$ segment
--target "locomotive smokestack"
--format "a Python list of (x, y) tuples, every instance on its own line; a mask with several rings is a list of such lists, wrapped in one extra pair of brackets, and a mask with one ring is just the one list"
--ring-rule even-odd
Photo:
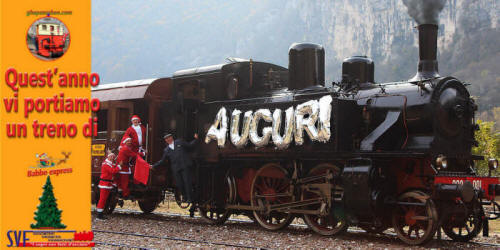
[(437, 36), (438, 26), (434, 24), (422, 24), (418, 26), (419, 34), (419, 58), (418, 69), (417, 74), (409, 81), (419, 81), (432, 78), (439, 77), (438, 71), (437, 52)]
[(409, 14), (419, 25), (424, 24), (438, 24), (439, 18), (439, 14), (444, 7), (446, 0), (403, 0), (403, 2), (407, 8)]
[(288, 86), (290, 90), (299, 89), (315, 86), (324, 86), (324, 60), (325, 52), (322, 45), (310, 43), (293, 43), (289, 49), (289, 84)]
[(438, 71), (437, 52), (437, 37), (439, 14), (444, 7), (446, 0), (403, 0), (403, 2), (406, 6), (408, 10), (408, 14), (419, 24), (418, 28), (419, 32), (419, 54), (418, 73), (409, 81), (418, 81), (435, 77), (439, 77)]

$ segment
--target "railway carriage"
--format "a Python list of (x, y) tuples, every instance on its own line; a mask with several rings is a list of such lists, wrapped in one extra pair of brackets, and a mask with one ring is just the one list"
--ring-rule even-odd
[(68, 38), (68, 33), (64, 29), (63, 25), (59, 23), (48, 21), (50, 22), (41, 22), (36, 25), (35, 43), (37, 51), (36, 51), (39, 55), (50, 58), (54, 58), (62, 56), (64, 53), (64, 48)]
[[(98, 135), (92, 139), (92, 202), (97, 203), (99, 192), (98, 187), (101, 163), (105, 160), (106, 152), (118, 153), (118, 148), (123, 135), (130, 124), (130, 117), (134, 114), (140, 114), (143, 125), (147, 127), (146, 146), (148, 161), (161, 159), (164, 146), (161, 136), (169, 121), (168, 117), (158, 115), (159, 113), (168, 114), (172, 101), (171, 97), (172, 85), (172, 78), (156, 78), (102, 85), (92, 89), (92, 97), (100, 99), (101, 109), (93, 115), (98, 118)], [(164, 194), (171, 182), (166, 173), (161, 172), (166, 170), (162, 169), (149, 179), (148, 187), (134, 185), (131, 190), (138, 201), (141, 208), (145, 212), (150, 212), (154, 210), (159, 202), (163, 200)], [(118, 202), (117, 194), (113, 193), (110, 197), (106, 211), (108, 213), (112, 212)]]
[[(388, 228), (394, 228), (399, 238), (409, 244), (422, 244), (433, 238), (439, 227), (454, 240), (467, 241), (478, 235), (481, 230), (487, 234), (488, 220), (497, 218), (499, 206), (494, 199), (500, 190), (498, 177), (478, 177), (473, 164), (484, 157), (470, 154), (474, 143), (474, 133), (478, 128), (474, 121), (475, 104), (463, 82), (455, 78), (439, 76), (436, 56), (437, 26), (425, 24), (418, 27), (420, 58), (416, 75), (406, 82), (374, 83), (374, 62), (367, 57), (355, 56), (344, 60), (342, 67), (342, 81), (326, 88), (324, 78), (324, 50), (321, 45), (304, 43), (292, 45), (289, 50), (289, 69), (272, 64), (232, 58), (225, 64), (178, 71), (170, 78), (164, 78), (140, 85), (143, 92), (129, 91), (137, 96), (118, 99), (119, 94), (101, 94), (128, 91), (125, 83), (115, 89), (105, 85), (93, 91), (93, 95), (110, 104), (98, 113), (99, 121), (105, 120), (109, 124), (100, 124), (108, 149), (114, 129), (126, 129), (117, 127), (117, 111), (108, 111), (115, 105), (129, 105), (122, 118), (127, 124), (131, 113), (146, 114), (149, 133), (147, 147), (151, 163), (159, 160), (163, 146), (160, 135), (164, 131), (175, 131), (176, 136), (190, 141), (194, 132), (202, 135), (194, 157), (197, 166), (193, 170), (197, 198), (194, 204), (204, 219), (215, 224), (223, 223), (231, 214), (246, 214), (266, 229), (277, 230), (290, 224), (293, 218), (301, 217), (312, 230), (323, 235), (335, 235), (345, 231), (351, 225), (357, 225), (369, 232), (382, 232)], [(147, 186), (133, 189), (144, 212), (151, 212), (167, 191), (175, 192), (175, 183), (171, 180), (168, 165), (151, 173), (152, 178)], [(494, 170), (499, 163), (491, 158), (489, 167)], [(494, 210), (484, 210), (486, 204)]]

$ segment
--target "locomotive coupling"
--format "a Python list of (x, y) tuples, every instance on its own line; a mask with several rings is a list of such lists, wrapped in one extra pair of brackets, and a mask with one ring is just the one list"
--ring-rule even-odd
[(454, 200), (458, 197), (459, 197), (465, 202), (471, 202), (473, 199), (475, 195), (475, 191), (473, 186), (471, 182), (467, 181), (465, 181), (463, 185), (455, 184), (441, 184), (441, 183), (436, 185), (436, 192), (438, 199), (445, 200)]

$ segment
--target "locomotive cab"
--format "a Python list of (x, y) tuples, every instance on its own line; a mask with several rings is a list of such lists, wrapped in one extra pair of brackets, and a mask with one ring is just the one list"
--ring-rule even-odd
[(286, 68), (273, 64), (235, 58), (228, 58), (229, 63), (195, 68), (176, 71), (173, 75), (174, 85), (183, 92), (185, 87), (178, 87), (188, 83), (197, 85), (196, 94), (200, 93), (196, 98), (205, 103), (209, 102), (239, 99), (252, 98), (269, 94), (269, 92), (278, 91), (288, 88), (288, 71)]
[(275, 92), (281, 92), (287, 88), (288, 77), (286, 68), (271, 64), (240, 59), (230, 58), (230, 63), (183, 70), (180, 70), (174, 73), (173, 78), (175, 98), (174, 99), (176, 112), (175, 121), (171, 122), (175, 126), (168, 128), (175, 132), (179, 138), (190, 140), (195, 132), (208, 131), (207, 123), (199, 121), (205, 121), (205, 118), (199, 119), (199, 117), (206, 117), (206, 114), (211, 112), (212, 107), (224, 102), (230, 102), (233, 100), (249, 99), (263, 97), (267, 97)]

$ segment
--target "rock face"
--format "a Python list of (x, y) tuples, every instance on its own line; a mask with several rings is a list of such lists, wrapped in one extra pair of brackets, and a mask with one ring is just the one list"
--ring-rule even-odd
[[(280, 48), (288, 41), (298, 41), (319, 43), (324, 46), (326, 53), (325, 59), (327, 84), (340, 79), (341, 63), (344, 58), (354, 55), (367, 55), (375, 60), (375, 81), (380, 82), (407, 80), (415, 74), (418, 60), (418, 34), (415, 28), (417, 24), (409, 15), (403, 1), (371, 0), (345, 0), (325, 1), (291, 0), (279, 6), (267, 7), (273, 11), (259, 10), (269, 14), (264, 18), (253, 17), (259, 28), (254, 30), (247, 36), (238, 37), (238, 52), (253, 55), (268, 55), (268, 60), (283, 65), (287, 64), (286, 52), (281, 49), (270, 50), (270, 48)], [(500, 105), (499, 99), (493, 96), (500, 96), (500, 66), (494, 62), (500, 60), (500, 47), (497, 43), (500, 39), (499, 15), (500, 13), (499, 2), (495, 0), (447, 0), (439, 16), (438, 51), (439, 68), (441, 75), (453, 75), (472, 84), (471, 89), (472, 94), (479, 97), (480, 110), (487, 110)], [(262, 37), (268, 38), (263, 42)]]
[[(324, 0), (320, 1), (300, 0), (275, 0), (224, 2), (208, 0), (203, 2), (193, 1), (179, 1), (139, 6), (134, 3), (125, 3), (118, 5), (108, 4), (98, 1), (92, 5), (93, 18), (92, 47), (93, 70), (102, 74), (104, 82), (111, 82), (171, 75), (176, 70), (220, 63), (227, 57), (251, 58), (255, 60), (271, 62), (288, 67), (288, 47), (294, 42), (310, 42), (322, 44), (325, 48), (326, 84), (340, 80), (341, 63), (344, 58), (354, 55), (367, 55), (375, 60), (375, 80), (379, 82), (395, 81), (408, 79), (415, 74), (418, 60), (416, 23), (409, 15), (402, 0)], [(497, 63), (500, 55), (500, 31), (499, 22), (500, 8), (498, 0), (448, 0), (439, 16), (438, 56), (440, 75), (455, 75), (473, 84), (471, 89), (475, 95), (489, 95), (496, 90), (500, 96), (500, 68)], [(489, 98), (487, 106), (500, 106), (499, 98)], [(482, 101), (481, 106), (487, 105)]]
[[(366, 55), (373, 58), (378, 66), (382, 67), (383, 71), (375, 69), (381, 74), (376, 74), (377, 81), (388, 81), (400, 79), (407, 79), (415, 70), (418, 57), (416, 23), (409, 15), (402, 1), (368, 0), (309, 1), (305, 0), (294, 0), (287, 3), (285, 10), (297, 11), (300, 19), (309, 30), (302, 40), (308, 40), (323, 44), (327, 53), (328, 79), (339, 79), (339, 63), (343, 58), (353, 55)], [(461, 45), (473, 37), (480, 38), (479, 33), (492, 32), (499, 34), (499, 15), (498, 2), (494, 0), (475, 1), (465, 0), (449, 0), (440, 14), (439, 25), (438, 47), (441, 70), (448, 70), (447, 62), (440, 60), (441, 55), (446, 54), (446, 58), (460, 57), (460, 51), (454, 46)], [(411, 71), (403, 70), (401, 66), (409, 66)], [(454, 69), (449, 70), (453, 72), (442, 72), (445, 73), (454, 73)]]

